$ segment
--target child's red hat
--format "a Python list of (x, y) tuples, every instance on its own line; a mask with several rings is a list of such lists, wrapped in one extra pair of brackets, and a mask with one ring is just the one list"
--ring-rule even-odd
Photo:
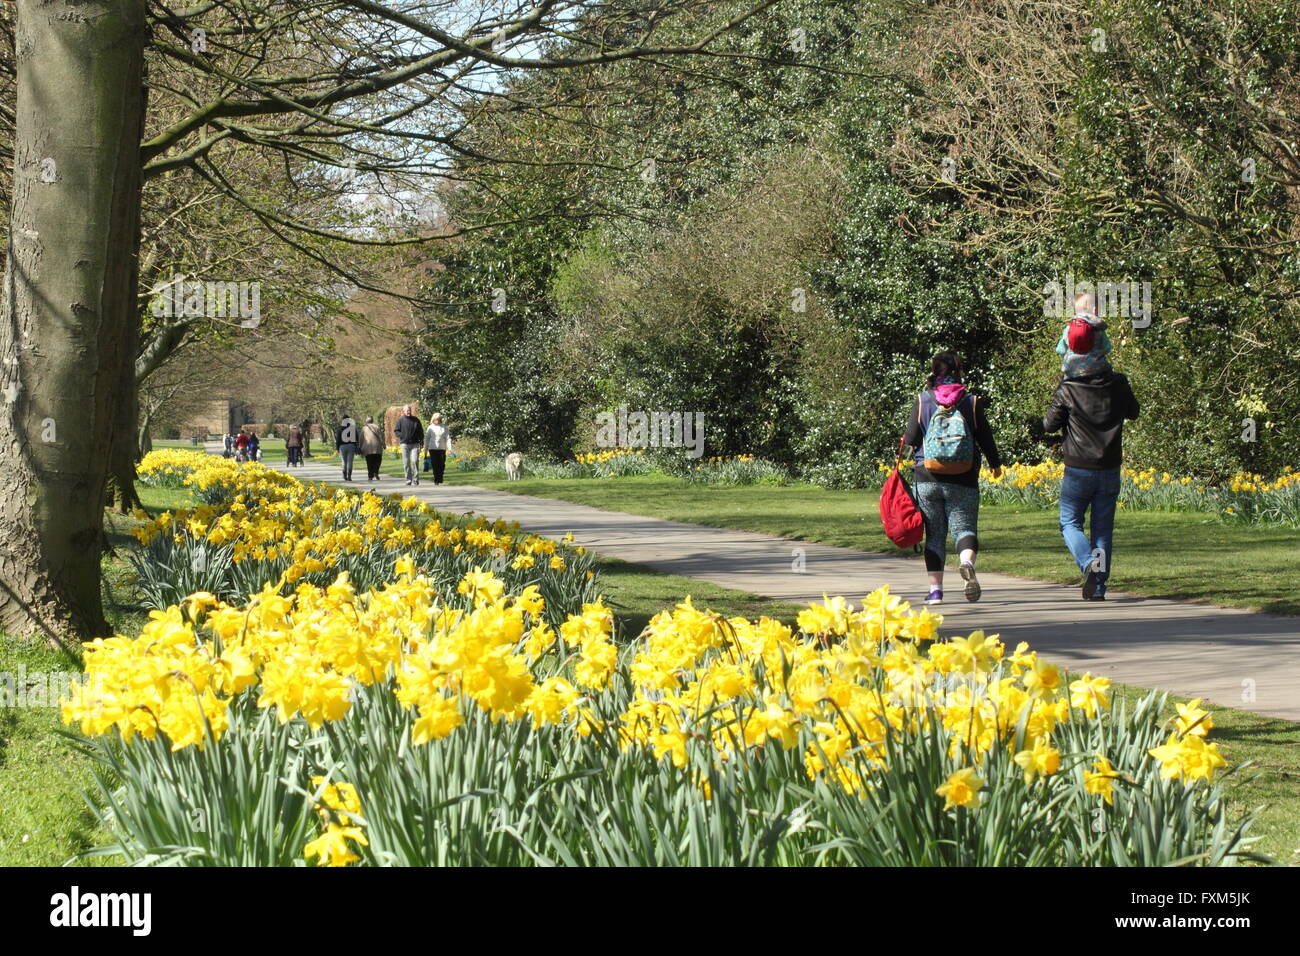
[(1083, 318), (1073, 318), (1069, 324), (1067, 331), (1067, 343), (1072, 352), (1084, 354), (1091, 352), (1095, 345), (1096, 335), (1093, 326)]

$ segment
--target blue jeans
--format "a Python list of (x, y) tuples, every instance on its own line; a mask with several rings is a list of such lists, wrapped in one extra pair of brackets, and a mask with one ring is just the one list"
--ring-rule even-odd
[[(1095, 470), (1066, 467), (1061, 488), (1060, 505), (1060, 527), (1065, 542), (1081, 571), (1094, 570), (1102, 592), (1112, 566), (1112, 538), (1117, 501), (1120, 489), (1120, 469)], [(1091, 507), (1091, 536), (1085, 535), (1083, 528), (1084, 518)]]

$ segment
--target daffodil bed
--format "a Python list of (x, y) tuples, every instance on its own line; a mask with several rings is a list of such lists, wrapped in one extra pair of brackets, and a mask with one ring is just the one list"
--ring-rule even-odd
[(513, 591), (534, 584), (558, 623), (568, 613), (595, 599), (599, 585), (592, 570), (593, 556), (583, 548), (523, 533), (515, 523), (441, 515), (416, 498), (352, 492), (323, 483), (305, 483), (269, 468), (186, 450), (151, 452), (139, 466), (140, 480), (146, 484), (190, 489), (200, 503), (192, 509), (166, 512), (151, 520), (143, 511), (134, 533), (142, 548), (129, 556), (146, 606), (159, 610), (178, 603), (191, 593), (207, 592), (227, 601), (242, 601), (273, 581), (280, 591), (304, 582), (326, 587), (343, 570), (360, 590), (389, 581), (395, 555), (404, 554), (439, 586), (453, 585), (475, 566), (490, 567)]
[[(1176, 476), (1150, 468), (1141, 470), (1126, 467), (1121, 470), (1120, 507), (1144, 510), (1205, 512), (1219, 515), (1229, 521), (1280, 523), (1300, 527), (1300, 474), (1288, 468), (1274, 480), (1252, 473), (1240, 473), (1223, 483), (1214, 483), (1186, 476)], [(1003, 502), (1051, 507), (1058, 505), (1064, 464), (1050, 461), (1035, 465), (1012, 464), (1004, 469), (1000, 479), (985, 471), (981, 476), (982, 500), (993, 503)]]
[(100, 765), (101, 801), (118, 852), (134, 862), (202, 865), (485, 864), (986, 864), (990, 865), (1232, 863), (1249, 856), (1248, 819), (1229, 820), (1218, 779), (1225, 763), (1207, 736), (1213, 721), (1195, 702), (1165, 724), (1154, 693), (1132, 709), (1110, 706), (1107, 680), (1087, 674), (1067, 686), (1061, 672), (1023, 645), (1010, 652), (992, 635), (940, 640), (940, 619), (879, 589), (856, 608), (838, 597), (808, 606), (793, 629), (775, 620), (725, 619), (685, 602), (654, 617), (643, 635), (620, 648), (609, 608), (596, 597), (558, 622), (536, 583), (510, 582), (481, 566), (446, 584), (406, 554), (391, 559), (387, 580), (362, 590), (344, 568), (324, 587), (302, 577), (290, 589), (281, 574), (251, 596), (228, 602), (203, 591), (154, 613), (139, 637), (98, 640), (86, 646), (86, 677), (63, 703), (63, 718), (87, 736), (71, 738)]
[[(1151, 468), (1139, 469), (1122, 467), (1120, 507), (1139, 510), (1198, 512), (1214, 514), (1227, 521), (1277, 523), (1300, 528), (1300, 473), (1288, 468), (1274, 478), (1243, 471), (1222, 482), (1187, 476), (1177, 476)], [(656, 474), (682, 478), (688, 483), (731, 486), (788, 484), (793, 478), (781, 464), (750, 455), (695, 460), (678, 453), (640, 449), (616, 449), (578, 455), (576, 460), (553, 464), (528, 464), (529, 477), (546, 479), (584, 478), (605, 479)], [(1013, 463), (1004, 467), (1002, 475), (995, 479), (986, 467), (981, 475), (981, 497), (985, 503), (1006, 503), (1056, 508), (1065, 466), (1061, 462), (1047, 461), (1036, 464)], [(462, 469), (504, 473), (498, 461), (482, 457), (462, 460)], [(881, 482), (894, 465), (893, 461), (877, 463), (875, 475)]]

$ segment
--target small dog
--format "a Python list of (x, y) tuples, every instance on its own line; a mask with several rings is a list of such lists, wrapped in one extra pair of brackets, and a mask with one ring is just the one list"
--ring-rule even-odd
[(506, 456), (504, 461), (507, 480), (515, 481), (520, 480), (522, 471), (522, 463), (523, 459), (521, 453), (515, 452)]

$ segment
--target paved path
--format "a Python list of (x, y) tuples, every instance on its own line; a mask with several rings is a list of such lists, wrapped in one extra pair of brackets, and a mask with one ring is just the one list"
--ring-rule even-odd
[[(980, 574), (984, 597), (974, 605), (963, 601), (960, 579), (950, 570), (946, 583), (950, 596), (942, 606), (945, 634), (963, 633), (982, 628), (1012, 646), (1024, 639), (1049, 658), (1074, 670), (1102, 674), (1120, 682), (1159, 689), (1300, 722), (1300, 619), (1108, 592), (1106, 603), (1083, 603), (1077, 589), (994, 574)], [(926, 578), (919, 560), (793, 541), (765, 534), (704, 527), (468, 486), (407, 486), (399, 479), (387, 475), (379, 483), (354, 482), (354, 487), (412, 494), (452, 514), (470, 512), (517, 521), (527, 530), (555, 538), (571, 531), (578, 542), (599, 553), (659, 570), (797, 603), (840, 593), (859, 604), (864, 594), (885, 583), (899, 596), (918, 604), (926, 598)], [(338, 465), (310, 464), (292, 470), (299, 479), (339, 481)]]

